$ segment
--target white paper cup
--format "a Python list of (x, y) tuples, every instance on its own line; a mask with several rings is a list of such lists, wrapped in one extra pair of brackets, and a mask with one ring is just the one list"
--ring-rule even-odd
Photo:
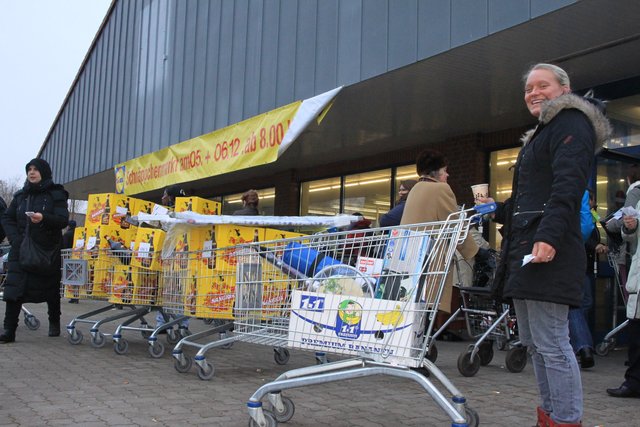
[(484, 183), (480, 184), (472, 185), (471, 187), (474, 198), (474, 202), (477, 204), (479, 203), (478, 200), (480, 198), (488, 198), (489, 194), (489, 187), (488, 183)]

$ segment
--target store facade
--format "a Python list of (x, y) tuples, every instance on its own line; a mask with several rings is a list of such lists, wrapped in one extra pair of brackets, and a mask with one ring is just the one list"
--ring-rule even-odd
[[(295, 102), (342, 87), (320, 119), (311, 123), (276, 161), (195, 179), (184, 177), (179, 182), (190, 194), (223, 201), (223, 214), (236, 210), (243, 191), (252, 188), (260, 192), (262, 213), (279, 215), (352, 213), (358, 211), (374, 221), (394, 204), (399, 181), (413, 176), (415, 156), (427, 146), (443, 151), (449, 159), (450, 182), (461, 203), (472, 203), (470, 184), (490, 182), (492, 194), (500, 201), (510, 195), (511, 167), (518, 151), (520, 133), (536, 124), (524, 107), (521, 76), (533, 62), (554, 62), (567, 70), (578, 94), (593, 88), (597, 97), (609, 100), (609, 110), (616, 132), (608, 148), (631, 150), (640, 143), (640, 36), (637, 20), (640, 4), (635, 0), (447, 0), (306, 0), (189, 0), (114, 0), (39, 153), (57, 173), (56, 180), (63, 183), (75, 199), (86, 199), (87, 194), (116, 191), (115, 166), (216, 131)], [(601, 216), (613, 208), (625, 188), (623, 162), (600, 158), (593, 172)], [(133, 195), (158, 202), (162, 187)], [(493, 244), (499, 239), (494, 229), (490, 237)]]

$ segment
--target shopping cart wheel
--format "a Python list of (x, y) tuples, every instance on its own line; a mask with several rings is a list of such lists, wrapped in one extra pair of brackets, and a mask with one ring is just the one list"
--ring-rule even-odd
[(472, 351), (474, 350), (472, 345), (468, 350), (460, 354), (457, 361), (457, 366), (459, 371), (463, 376), (467, 377), (471, 377), (475, 375), (478, 371), (481, 363), (480, 358), (478, 354), (471, 360)]
[(73, 329), (71, 333), (68, 336), (68, 342), (73, 345), (77, 345), (81, 343), (83, 340), (83, 336), (82, 332), (76, 329)]
[(176, 332), (175, 330), (171, 328), (172, 329), (167, 329), (166, 340), (168, 344), (173, 345), (177, 343), (180, 339), (180, 337)]
[(29, 316), (25, 316), (24, 318), (24, 322), (26, 326), (29, 330), (37, 330), (40, 326), (40, 321), (35, 316), (31, 315)]
[(198, 365), (198, 369), (197, 373), (198, 377), (202, 380), (208, 380), (212, 379), (215, 373), (215, 369), (214, 369), (213, 365), (208, 362), (205, 362), (205, 367), (204, 369)]
[(174, 366), (174, 367), (177, 371), (181, 373), (185, 373), (189, 371), (191, 369), (193, 362), (191, 358), (184, 357), (184, 355), (182, 355), (179, 359), (175, 359)]
[(289, 351), (285, 348), (274, 348), (274, 358), (275, 362), (279, 365), (284, 365), (288, 363), (290, 356), (290, 355)]
[(598, 356), (607, 356), (611, 349), (615, 347), (616, 342), (615, 338), (614, 338), (607, 341), (604, 341), (595, 346), (595, 351)]
[(472, 408), (466, 405), (465, 406), (465, 416), (468, 426), (469, 427), (477, 427), (479, 424), (479, 416), (477, 412)]
[(438, 355), (438, 351), (437, 347), (434, 341), (430, 346), (426, 357), (429, 360), (433, 363), (435, 363), (437, 359)]
[(104, 346), (106, 342), (106, 340), (104, 334), (100, 332), (95, 333), (97, 334), (92, 334), (92, 337), (91, 342), (92, 346), (96, 348), (100, 348)]
[(151, 357), (156, 358), (160, 358), (163, 356), (165, 349), (162, 343), (158, 341), (154, 341), (152, 345), (149, 345), (148, 350)]
[(123, 355), (127, 353), (129, 345), (127, 340), (123, 338), (121, 338), (116, 342), (114, 342), (114, 352), (120, 355)]
[(492, 360), (494, 355), (493, 346), (493, 341), (485, 341), (480, 344), (478, 354), (480, 358), (480, 362), (481, 366), (485, 366), (489, 364)]
[(507, 368), (510, 372), (517, 373), (521, 372), (525, 367), (527, 363), (527, 347), (523, 346), (518, 346), (510, 349), (507, 353), (505, 359), (505, 364)]
[[(264, 409), (262, 410), (266, 423), (264, 427), (277, 427), (277, 423), (278, 423), (274, 415), (271, 411)], [(249, 427), (261, 427), (256, 421), (251, 418), (249, 421)]]
[(284, 423), (290, 420), (293, 416), (295, 412), (295, 406), (292, 400), (288, 397), (280, 396), (284, 407), (282, 411), (279, 413), (275, 407), (272, 408), (273, 415), (278, 423)]

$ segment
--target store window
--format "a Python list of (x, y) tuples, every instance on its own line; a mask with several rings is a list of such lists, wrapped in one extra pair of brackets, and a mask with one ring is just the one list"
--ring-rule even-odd
[(344, 207), (343, 212), (348, 214), (359, 213), (368, 219), (374, 221), (374, 226), (378, 224), (378, 218), (390, 209), (390, 198), (391, 168), (377, 171), (345, 176), (344, 183)]
[(340, 213), (360, 213), (373, 222), (372, 226), (378, 226), (380, 216), (386, 213), (397, 200), (397, 191), (400, 185), (400, 181), (407, 179), (417, 179), (414, 165), (409, 165), (396, 168), (394, 181), (392, 178), (393, 169), (385, 169), (369, 172), (301, 183), (301, 206), (300, 211), (301, 215), (334, 215)]
[[(511, 196), (513, 173), (513, 168), (516, 162), (520, 147), (495, 151), (490, 154), (490, 196), (497, 201), (504, 201)], [(492, 248), (499, 248), (501, 243), (501, 235), (496, 231), (501, 226), (491, 222), (489, 229), (489, 242)]]
[(301, 186), (301, 202), (300, 215), (334, 215), (340, 213), (341, 177), (332, 178), (307, 182), (303, 182)]
[[(259, 196), (259, 200), (258, 209), (261, 215), (266, 215), (270, 216), (274, 215), (275, 188), (268, 188), (266, 189), (256, 190)], [(243, 207), (241, 198), (243, 193), (225, 195), (222, 199), (222, 215), (232, 215), (234, 211), (241, 209)]]

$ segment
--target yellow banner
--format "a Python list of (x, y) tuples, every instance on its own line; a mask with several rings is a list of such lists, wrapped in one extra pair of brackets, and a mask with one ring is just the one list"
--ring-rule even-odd
[(156, 152), (141, 156), (115, 166), (116, 193), (132, 195), (164, 187), (171, 184), (196, 180), (277, 161), (279, 147), (302, 101), (298, 101), (293, 103), (210, 133), (174, 145)]

